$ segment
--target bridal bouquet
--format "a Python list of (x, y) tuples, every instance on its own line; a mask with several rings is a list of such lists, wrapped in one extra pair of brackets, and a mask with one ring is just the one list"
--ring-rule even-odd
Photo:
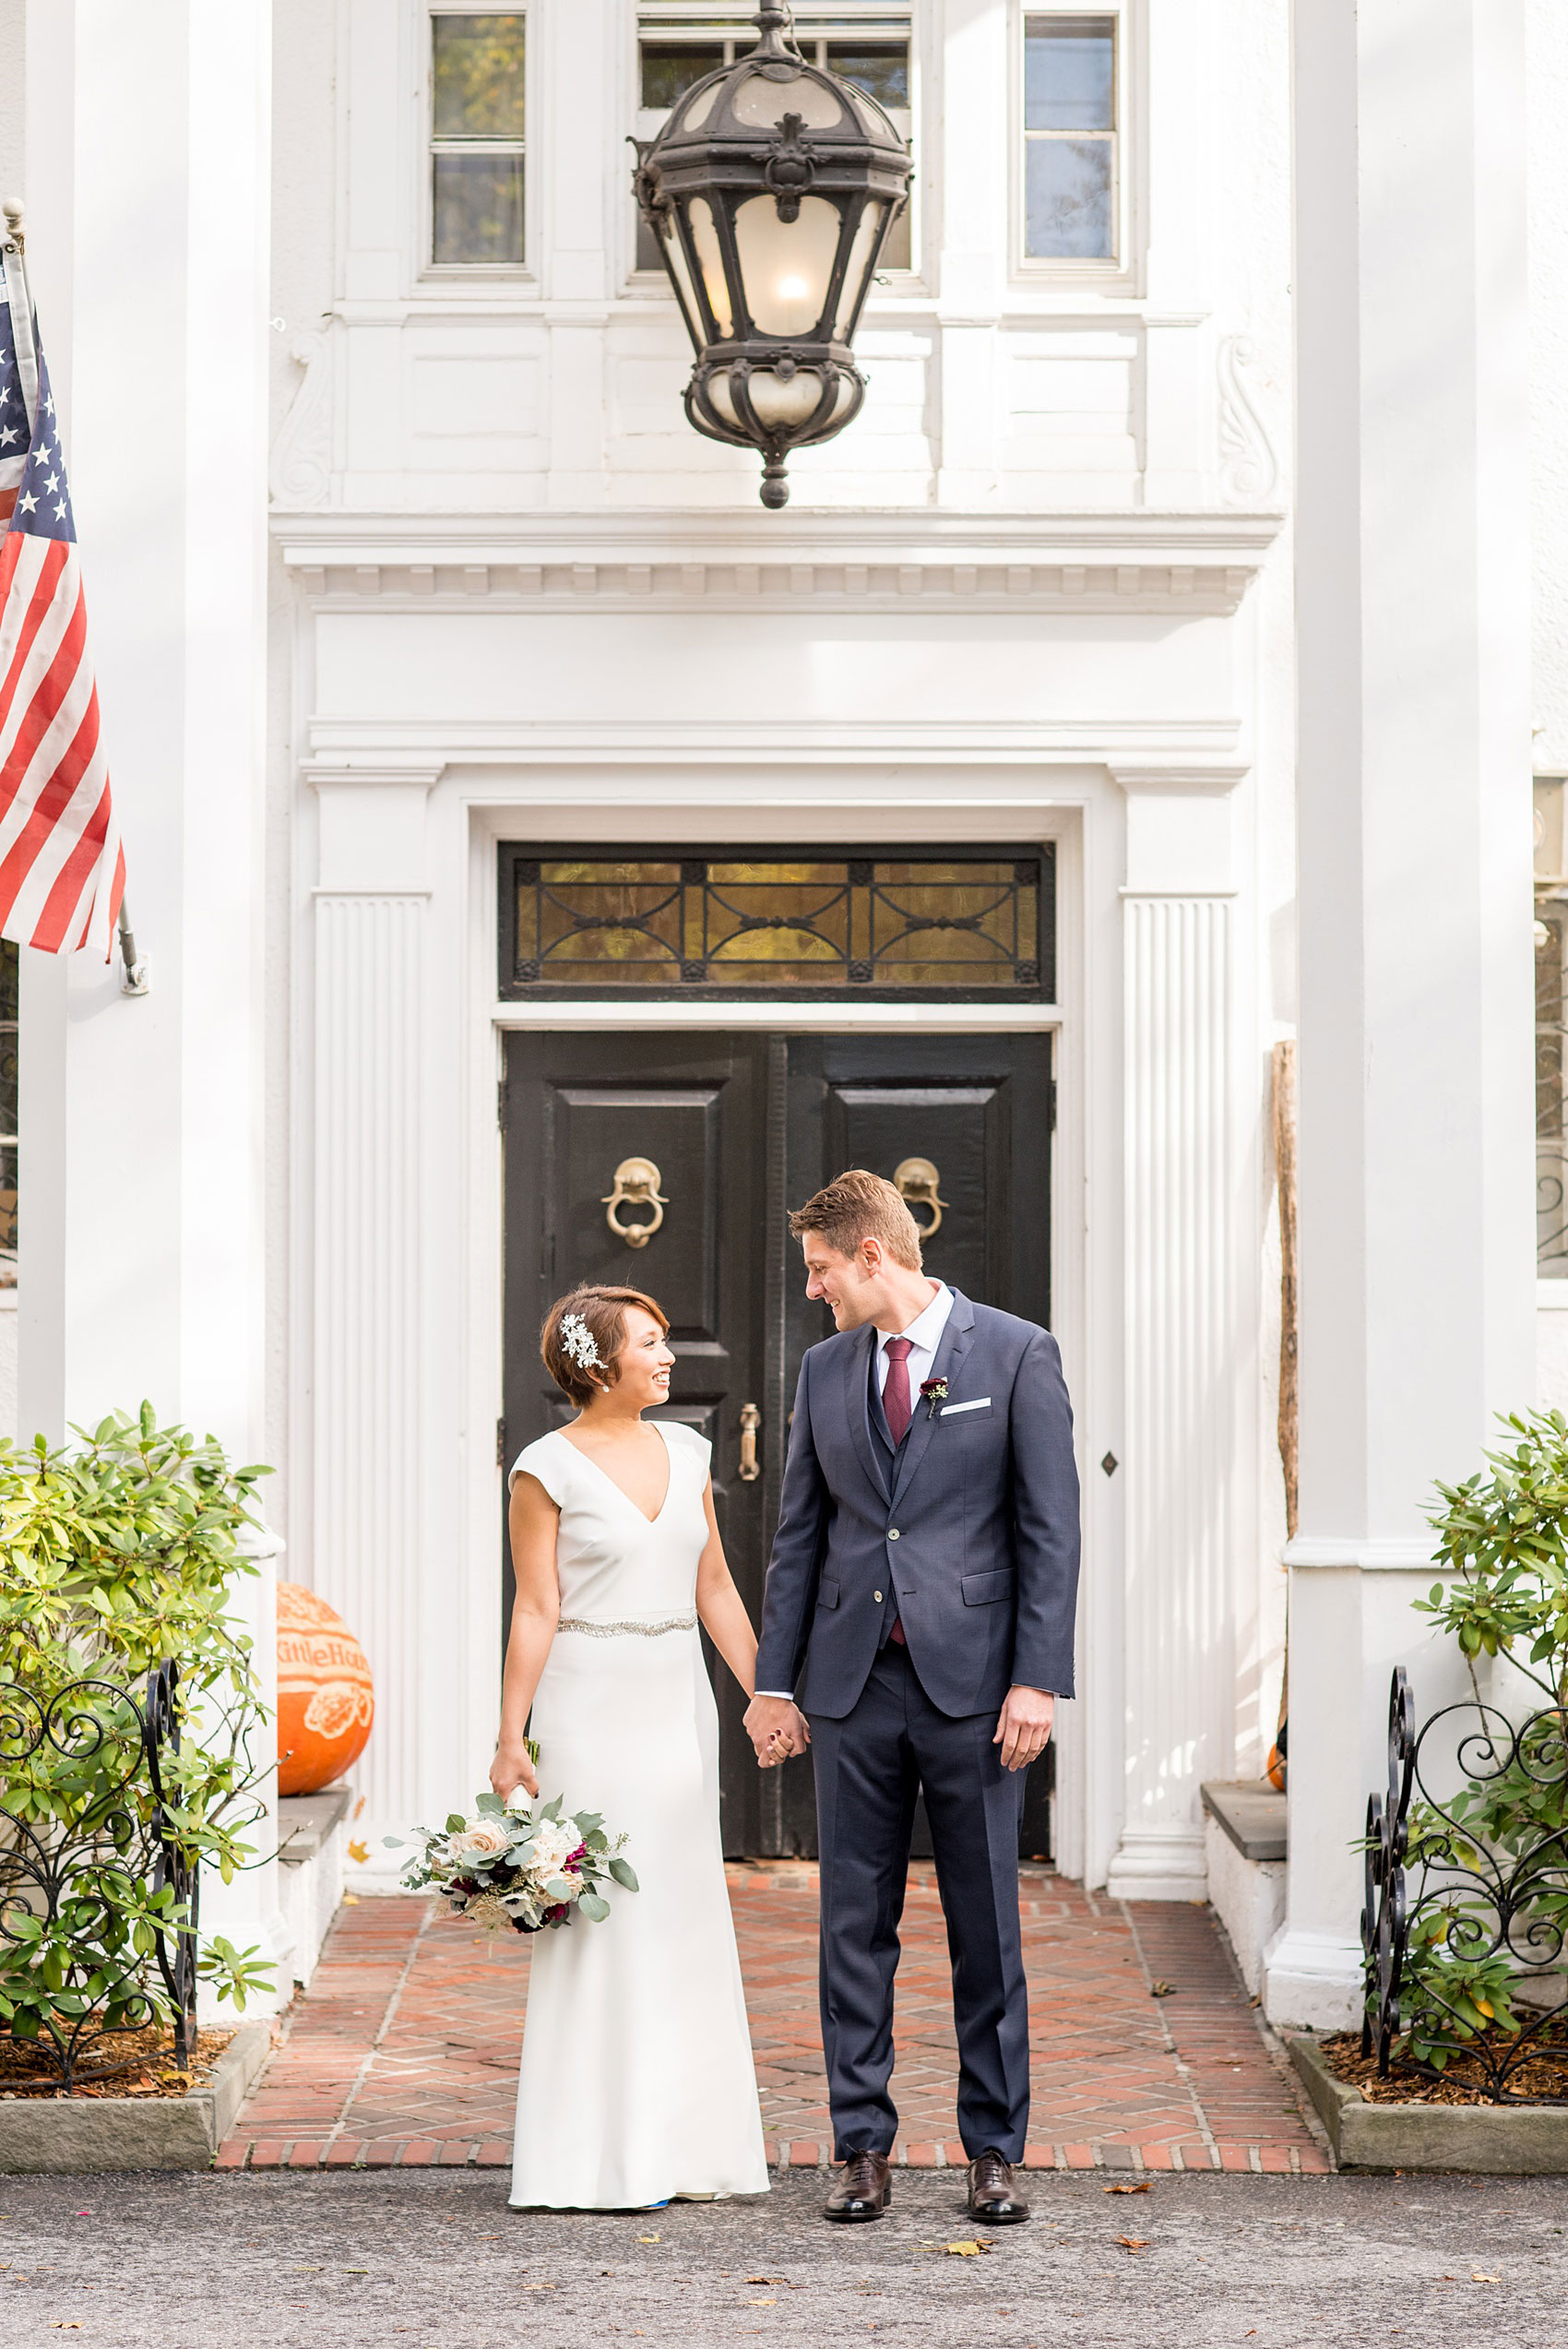
[[(612, 1842), (598, 1813), (564, 1814), (562, 1795), (534, 1809), (520, 1788), (506, 1804), (489, 1790), (478, 1795), (472, 1815), (451, 1814), (443, 1829), (415, 1830), (422, 1851), (406, 1867), (401, 1881), (411, 1890), (436, 1890), (456, 1911), (492, 1931), (506, 1926), (526, 1933), (567, 1924), (575, 1914), (598, 1923), (611, 1914), (600, 1889), (610, 1880), (633, 1892), (638, 1889), (637, 1877), (622, 1853), (624, 1834)], [(404, 1839), (386, 1837), (389, 1846)]]

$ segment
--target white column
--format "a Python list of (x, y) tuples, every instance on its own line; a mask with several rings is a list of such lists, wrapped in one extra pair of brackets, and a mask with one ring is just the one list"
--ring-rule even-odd
[(1290, 1868), (1288, 1920), (1267, 1958), (1265, 2003), (1275, 2021), (1345, 2022), (1359, 2004), (1360, 1831), (1367, 1790), (1381, 1782), (1389, 1669), (1407, 1662), (1423, 1713), (1463, 1688), (1463, 1674), (1408, 1608), (1432, 1580), (1427, 1512), (1436, 1478), (1457, 1481), (1476, 1467), (1498, 1412), (1529, 1403), (1534, 1387), (1527, 477), (1522, 0), (1320, 0), (1295, 14), (1299, 419), (1301, 1531), (1290, 1557)]
[(1248, 1354), (1235, 1262), (1241, 1184), (1236, 1140), (1237, 990), (1230, 800), (1221, 789), (1197, 795), (1176, 776), (1122, 772), (1128, 796), (1128, 884), (1123, 891), (1124, 1013), (1125, 1420), (1125, 1801), (1122, 1837), (1108, 1879), (1113, 1898), (1203, 1899), (1206, 1885), (1200, 1782), (1229, 1774), (1234, 1743), (1238, 1561), (1246, 1451), (1239, 1437), (1239, 1368)]
[[(266, 1459), (278, 1433), (264, 1425), (263, 931), (266, 570), (266, 372), (270, 197), (270, 8), (267, 0), (150, 0), (131, 14), (111, 0), (52, 0), (28, 8), (26, 194), (33, 289), (65, 433), (105, 745), (125, 839), (131, 907), (153, 991), (138, 1001), (120, 994), (117, 966), (23, 954), (19, 1425), (53, 1437), (149, 1398), (160, 1416), (216, 1434), (237, 1461)], [(232, 1889), (223, 1929), (238, 1943), (269, 1946), (278, 1929), (272, 1877), (265, 1866)], [(157, 421), (139, 434), (130, 418), (143, 397)]]
[(417, 1817), (425, 1652), (421, 1587), (424, 1364), (421, 1310), (423, 954), (428, 890), (423, 882), (425, 803), (435, 771), (313, 769), (320, 807), (320, 883), (315, 893), (314, 1289), (312, 1581), (364, 1645), (375, 1681), (376, 1725), (353, 1780), (366, 1805), (358, 1828), (384, 1872), (382, 1833), (403, 1830)]
[(942, 172), (933, 194), (940, 208), (940, 221), (928, 210), (924, 229), (927, 270), (939, 269), (940, 378), (938, 504), (970, 509), (992, 505), (999, 494), (998, 437), (1001, 421), (1000, 325), (1008, 266), (1004, 238), (1009, 233), (1009, 10), (1001, 0), (947, 0), (942, 15)]

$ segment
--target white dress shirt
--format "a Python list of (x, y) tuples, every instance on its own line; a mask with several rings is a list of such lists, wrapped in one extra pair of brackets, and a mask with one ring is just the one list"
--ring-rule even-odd
[(921, 1384), (932, 1376), (932, 1367), (953, 1305), (953, 1294), (946, 1284), (939, 1282), (930, 1302), (902, 1333), (878, 1332), (876, 1374), (879, 1393), (885, 1393), (889, 1365), (886, 1350), (892, 1337), (901, 1335), (910, 1341), (911, 1350), (907, 1359), (911, 1405), (918, 1403)]
[[(953, 1306), (953, 1294), (946, 1284), (939, 1282), (930, 1302), (902, 1332), (878, 1332), (876, 1345), (876, 1374), (879, 1393), (885, 1392), (889, 1365), (886, 1348), (890, 1339), (901, 1335), (911, 1341), (911, 1350), (907, 1359), (911, 1406), (919, 1406), (921, 1382), (931, 1376), (932, 1366)], [(757, 1689), (756, 1695), (791, 1699), (790, 1691)]]

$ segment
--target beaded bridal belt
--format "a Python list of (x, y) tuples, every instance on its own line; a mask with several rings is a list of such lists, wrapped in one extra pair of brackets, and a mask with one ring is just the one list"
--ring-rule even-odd
[(557, 1624), (557, 1631), (579, 1633), (600, 1639), (629, 1635), (652, 1638), (672, 1632), (692, 1630), (696, 1627), (696, 1614), (693, 1613), (651, 1621), (638, 1620), (608, 1621), (562, 1617)]

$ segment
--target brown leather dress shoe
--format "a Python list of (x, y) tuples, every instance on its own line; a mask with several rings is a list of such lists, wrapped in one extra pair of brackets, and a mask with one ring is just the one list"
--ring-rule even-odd
[(1029, 2218), (1029, 2205), (1016, 2193), (1012, 2164), (994, 2150), (988, 2150), (969, 2163), (968, 2212), (973, 2218), (988, 2224), (1007, 2224), (1026, 2222)]
[(861, 2151), (849, 2155), (841, 2176), (825, 2206), (824, 2216), (834, 2222), (873, 2221), (885, 2214), (890, 2204), (890, 2163), (885, 2155)]

